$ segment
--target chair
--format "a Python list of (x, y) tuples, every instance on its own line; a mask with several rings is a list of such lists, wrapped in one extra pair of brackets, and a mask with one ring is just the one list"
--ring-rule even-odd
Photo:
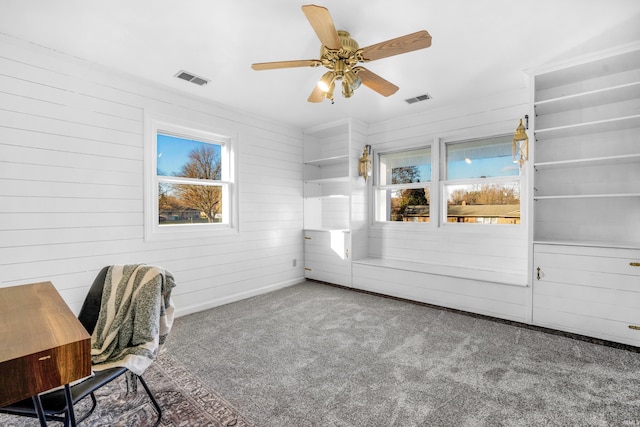
[[(154, 408), (158, 415), (157, 420), (153, 427), (158, 427), (162, 417), (162, 410), (142, 376), (137, 375), (122, 366), (101, 371), (96, 371), (95, 375), (77, 384), (70, 387), (73, 405), (89, 395), (93, 403), (90, 410), (77, 419), (75, 423), (80, 423), (92, 414), (96, 407), (97, 402), (94, 392), (115, 379), (128, 372), (141, 383), (149, 397)], [(104, 284), (109, 267), (104, 267), (98, 274), (88, 293), (78, 318), (91, 336), (98, 320)], [(64, 389), (57, 390), (41, 394), (40, 398), (46, 419), (52, 421), (61, 421), (65, 427), (74, 425), (73, 418), (68, 407)], [(38, 418), (32, 399), (28, 398), (10, 405), (0, 408), (0, 412), (15, 415)]]

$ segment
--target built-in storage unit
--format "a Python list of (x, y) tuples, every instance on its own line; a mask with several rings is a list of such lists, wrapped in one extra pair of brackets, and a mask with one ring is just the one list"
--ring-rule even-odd
[(617, 342), (640, 346), (640, 250), (602, 247), (535, 244), (535, 258), (533, 307), (534, 321), (538, 325)]
[(350, 235), (348, 231), (338, 230), (304, 230), (305, 241), (304, 245), (305, 257), (305, 277), (308, 278), (347, 286), (351, 286), (351, 266), (349, 254), (349, 240)]
[(343, 285), (351, 286), (351, 271), (352, 245), (357, 256), (366, 256), (367, 204), (366, 184), (363, 178), (358, 176), (358, 160), (366, 142), (365, 125), (351, 120), (341, 121), (314, 127), (304, 132), (304, 218), (305, 240), (305, 277)]
[(304, 229), (309, 230), (349, 230), (350, 184), (350, 153), (349, 122), (342, 122), (334, 125), (314, 128), (304, 133)]
[(636, 226), (640, 217), (640, 49), (535, 76), (535, 150), (534, 201), (535, 217), (534, 240), (538, 242), (562, 242), (582, 244), (601, 244), (617, 246), (637, 246), (640, 241), (640, 227)]
[(534, 224), (533, 303), (533, 323), (633, 345), (640, 345), (640, 312), (640, 212), (640, 46), (635, 44), (554, 69), (548, 69), (533, 76), (534, 88), (535, 123), (533, 205)]

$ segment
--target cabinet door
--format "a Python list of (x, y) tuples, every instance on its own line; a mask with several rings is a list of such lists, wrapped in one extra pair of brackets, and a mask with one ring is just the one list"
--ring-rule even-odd
[(535, 245), (534, 252), (533, 303), (533, 323), (537, 325), (636, 346), (640, 346), (640, 265), (640, 250), (592, 247), (552, 245)]
[(349, 233), (342, 231), (311, 231), (307, 230), (305, 233), (305, 277), (308, 278), (327, 282), (347, 286), (351, 286), (351, 266), (349, 256)]

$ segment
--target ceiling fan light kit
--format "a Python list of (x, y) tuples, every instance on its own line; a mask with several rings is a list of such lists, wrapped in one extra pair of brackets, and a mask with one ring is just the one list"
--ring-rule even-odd
[(327, 98), (333, 102), (333, 94), (336, 82), (341, 82), (343, 97), (350, 98), (355, 90), (363, 84), (378, 93), (386, 97), (395, 93), (400, 88), (358, 64), (426, 48), (431, 45), (431, 37), (428, 32), (424, 30), (411, 34), (366, 47), (361, 49), (358, 44), (347, 31), (336, 30), (329, 12), (325, 7), (313, 5), (303, 5), (302, 10), (321, 42), (320, 59), (284, 61), (263, 63), (256, 63), (251, 66), (255, 70), (262, 70), (297, 67), (315, 67), (322, 65), (329, 69), (321, 78), (307, 100), (317, 104)]
[(317, 84), (320, 89), (324, 92), (326, 92), (330, 90), (330, 89), (335, 83), (336, 74), (332, 71), (327, 71), (321, 78), (318, 82)]

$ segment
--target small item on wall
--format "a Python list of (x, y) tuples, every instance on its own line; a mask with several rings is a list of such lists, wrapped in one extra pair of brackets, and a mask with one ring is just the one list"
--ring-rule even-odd
[(370, 156), (369, 158), (371, 147), (370, 145), (365, 145), (362, 156), (359, 160), (359, 176), (363, 176), (366, 183), (368, 177), (370, 177), (372, 173), (372, 162)]
[(528, 158), (528, 136), (525, 129), (528, 129), (528, 115), (525, 115), (524, 117), (526, 125), (523, 125), (523, 120), (521, 119), (514, 135), (512, 149), (512, 155), (514, 163), (519, 163), (520, 168)]

